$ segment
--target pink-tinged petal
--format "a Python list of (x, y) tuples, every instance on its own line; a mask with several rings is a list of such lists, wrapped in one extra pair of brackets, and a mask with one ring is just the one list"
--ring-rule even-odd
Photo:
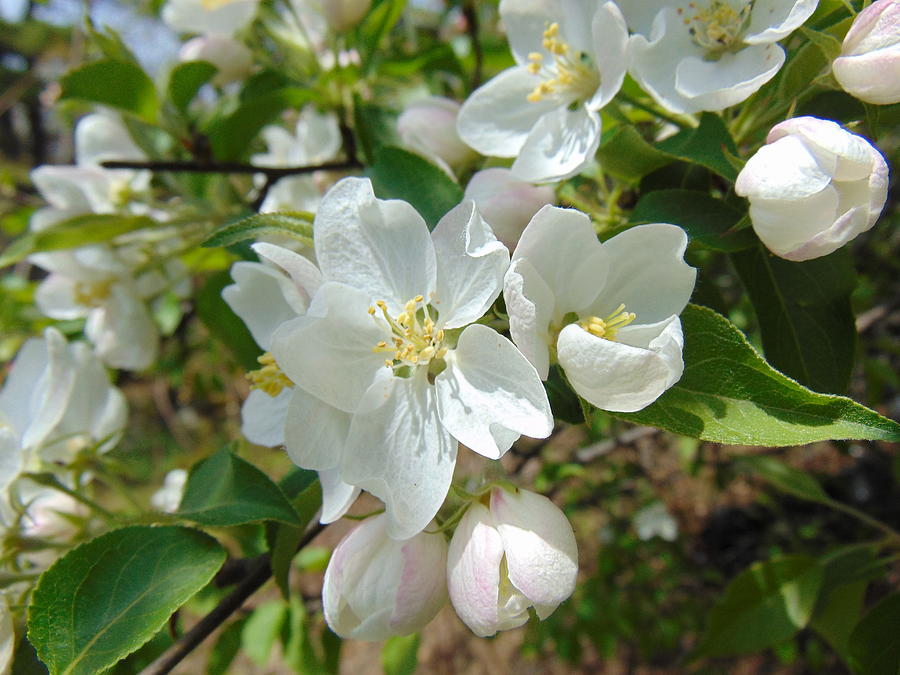
[(553, 430), (553, 419), (546, 393), (534, 368), (509, 340), (487, 326), (472, 324), (460, 335), (457, 347), (447, 355), (447, 368), (434, 380), (441, 424), (459, 441), (473, 450), (491, 459), (499, 459), (521, 434), (536, 438), (546, 438)]
[(361, 401), (353, 417), (341, 466), (342, 479), (371, 493), (385, 502), (389, 522), (388, 533), (393, 539), (407, 539), (422, 530), (438, 511), (447, 494), (455, 465), (458, 444), (440, 423), (433, 388), (427, 381), (426, 372), (420, 369), (412, 378), (399, 378), (383, 367), (380, 373)]
[(621, 412), (633, 412), (642, 409), (654, 401), (665, 391), (669, 376), (669, 369), (666, 361), (655, 351), (608, 340), (591, 334), (576, 324), (570, 324), (561, 331), (557, 345), (559, 362), (573, 388), (581, 397), (602, 410)]
[[(446, 576), (448, 547), (444, 534), (439, 532), (431, 533), (427, 531), (401, 543), (402, 566), (391, 623), (391, 627), (395, 635), (406, 635), (417, 631), (432, 620), (448, 600)], [(436, 529), (435, 523), (431, 522), (427, 529)]]
[(379, 370), (384, 369), (384, 355), (372, 351), (379, 341), (391, 339), (385, 323), (369, 315), (370, 297), (363, 291), (343, 284), (328, 282), (321, 287), (314, 297), (307, 315), (282, 324), (272, 337), (272, 352), (279, 366), (296, 385), (324, 402), (347, 412), (353, 412)]
[(511, 168), (514, 175), (519, 179), (535, 183), (554, 182), (575, 176), (592, 161), (599, 145), (601, 133), (601, 119), (598, 113), (581, 105), (572, 110), (564, 105), (547, 112), (536, 122), (521, 147)]
[(351, 422), (352, 415), (327, 404), (296, 386), (292, 391), (284, 420), (284, 438), (288, 455), (294, 463), (305, 469), (330, 470), (338, 467), (344, 455), (344, 449)]
[(491, 494), (491, 513), (503, 543), (511, 583), (533, 603), (541, 619), (545, 619), (556, 607), (570, 596), (575, 587), (578, 569), (577, 543), (571, 526), (563, 513), (547, 497), (524, 490), (512, 493), (496, 487)]
[(384, 300), (395, 316), (407, 301), (420, 294), (428, 298), (435, 286), (436, 267), (434, 247), (425, 222), (412, 206), (400, 200), (382, 200), (375, 198), (370, 180), (361, 178), (345, 178), (336, 184), (325, 196), (317, 212), (314, 226), (316, 255), (324, 279), (340, 282), (365, 291), (371, 301)]
[(490, 228), (481, 217), (473, 202), (466, 201), (453, 209), (442, 218), (432, 234), (437, 260), (437, 285), (431, 304), (439, 313), (439, 324), (447, 330), (467, 325), (481, 318), (501, 292), (504, 275), (509, 264), (509, 253), (505, 246), (495, 238)]
[(504, 555), (502, 539), (487, 508), (479, 503), (473, 503), (459, 523), (450, 542), (447, 567), (447, 581), (450, 599), (459, 618), (478, 636), (487, 637), (496, 633), (497, 629), (501, 562)]

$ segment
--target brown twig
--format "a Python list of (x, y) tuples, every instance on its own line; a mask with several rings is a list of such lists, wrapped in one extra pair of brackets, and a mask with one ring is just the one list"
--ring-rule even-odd
[(479, 37), (479, 20), (477, 8), (477, 3), (473, 0), (467, 0), (462, 7), (463, 14), (466, 20), (466, 25), (471, 44), (474, 61), (474, 66), (471, 83), (471, 89), (477, 89), (481, 83), (483, 68), (483, 54), (482, 47)]
[(357, 161), (343, 161), (327, 162), (315, 165), (284, 167), (267, 167), (235, 162), (160, 161), (104, 161), (101, 166), (108, 169), (120, 169), (147, 170), (160, 172), (243, 174), (262, 174), (273, 181), (285, 176), (300, 175), (320, 171), (336, 171), (362, 168)]
[[(252, 560), (248, 573), (232, 592), (159, 657), (142, 671), (140, 675), (164, 675), (171, 672), (176, 666), (243, 605), (246, 600), (262, 586), (272, 575), (270, 554), (266, 553)], [(325, 526), (318, 523), (306, 532), (297, 547), (298, 551), (308, 544), (320, 533), (324, 530)]]

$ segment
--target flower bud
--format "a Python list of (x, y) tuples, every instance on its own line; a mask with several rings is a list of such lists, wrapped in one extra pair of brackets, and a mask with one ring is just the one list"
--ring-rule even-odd
[(547, 618), (574, 590), (578, 569), (577, 546), (572, 528), (563, 513), (546, 497), (522, 489), (514, 493), (496, 487), (491, 493), (489, 509), (480, 503), (474, 503), (462, 518), (450, 543), (448, 558), (448, 585), (451, 602), (460, 618), (477, 636), (488, 637), (499, 631), (517, 627), (528, 621), (528, 608), (532, 605), (541, 620)]
[(326, 20), (331, 29), (336, 32), (342, 32), (354, 27), (368, 12), (371, 6), (371, 0), (322, 0), (322, 10)]
[(397, 130), (402, 142), (411, 149), (429, 158), (436, 158), (451, 168), (459, 168), (476, 157), (476, 153), (461, 140), (457, 132), (456, 122), (460, 107), (458, 103), (447, 98), (432, 96), (409, 104), (397, 120)]
[(228, 36), (220, 34), (210, 34), (196, 37), (186, 42), (182, 47), (179, 53), (179, 61), (206, 61), (215, 66), (218, 70), (212, 80), (213, 84), (220, 86), (236, 81), (242, 80), (250, 71), (253, 65), (252, 54), (248, 48), (240, 42)]
[(775, 254), (788, 260), (803, 261), (827, 255), (873, 226), (886, 200), (888, 185), (888, 167), (880, 152), (864, 138), (845, 130), (834, 122), (811, 117), (799, 117), (777, 124), (769, 133), (766, 144), (750, 158), (736, 180), (735, 191), (750, 200), (749, 212), (753, 227), (762, 242)]
[(496, 167), (479, 171), (472, 176), (465, 190), (465, 198), (475, 202), (483, 218), (492, 228), (496, 237), (506, 245), (510, 250), (514, 249), (524, 229), (538, 210), (545, 205), (555, 203), (555, 193), (552, 187), (545, 185), (535, 185), (515, 178), (509, 169)]
[(848, 93), (865, 102), (883, 105), (900, 102), (900, 0), (878, 0), (858, 14), (844, 40), (840, 56), (832, 64), (833, 72), (841, 87)]
[(387, 516), (382, 514), (366, 520), (344, 538), (335, 549), (325, 573), (323, 592), (324, 615), (330, 628), (342, 638), (378, 641), (394, 636), (412, 634), (430, 622), (445, 603), (447, 598), (445, 573), (447, 557), (447, 545), (443, 534), (421, 532), (409, 539), (398, 541), (387, 537)]

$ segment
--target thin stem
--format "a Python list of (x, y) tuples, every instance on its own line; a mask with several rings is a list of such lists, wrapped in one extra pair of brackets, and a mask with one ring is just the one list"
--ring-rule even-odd
[[(254, 559), (247, 574), (234, 590), (157, 659), (142, 671), (140, 675), (163, 675), (170, 672), (235, 612), (272, 576), (271, 559), (270, 553), (266, 553)], [(326, 527), (317, 523), (306, 532), (297, 547), (298, 551), (308, 544)]]
[(466, 20), (467, 30), (470, 40), (474, 62), (474, 66), (471, 83), (471, 90), (477, 89), (482, 80), (483, 66), (483, 55), (482, 46), (478, 36), (479, 32), (479, 20), (477, 8), (477, 3), (473, 0), (469, 0), (463, 4), (462, 11)]
[(108, 169), (120, 169), (147, 170), (159, 172), (204, 173), (235, 174), (262, 174), (271, 179), (276, 179), (287, 176), (305, 174), (314, 172), (331, 170), (335, 171), (362, 168), (357, 161), (343, 161), (327, 162), (315, 165), (284, 167), (265, 167), (236, 162), (163, 161), (110, 161), (102, 162), (101, 166)]
[(25, 474), (25, 477), (41, 485), (57, 490), (66, 494), (95, 512), (102, 517), (110, 521), (116, 520), (117, 516), (103, 507), (78, 492), (69, 488), (62, 483), (51, 474)]
[(690, 125), (684, 118), (680, 119), (654, 106), (646, 104), (620, 91), (616, 97), (634, 107), (638, 108), (672, 124), (683, 130), (693, 128), (697, 125)]

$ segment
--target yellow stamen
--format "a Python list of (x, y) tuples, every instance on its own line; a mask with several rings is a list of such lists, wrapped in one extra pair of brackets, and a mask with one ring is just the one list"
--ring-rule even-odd
[[(396, 317), (391, 316), (386, 304), (382, 300), (376, 303), (391, 331), (390, 345), (386, 340), (379, 341), (373, 348), (373, 352), (390, 354), (392, 358), (385, 359), (385, 365), (390, 368), (425, 365), (435, 359), (443, 358), (448, 350), (442, 346), (445, 331), (439, 330), (435, 333), (436, 326), (422, 295), (417, 295), (403, 305), (403, 311)], [(420, 322), (420, 311), (422, 318)]]
[(544, 80), (537, 85), (525, 98), (530, 102), (537, 102), (552, 94), (564, 94), (573, 95), (576, 100), (589, 98), (599, 85), (599, 73), (592, 64), (588, 54), (574, 50), (563, 40), (559, 38), (559, 24), (551, 23), (544, 32), (541, 46), (553, 56), (553, 62), (549, 64), (544, 63), (544, 56), (538, 52), (533, 52), (528, 55), (529, 64), (525, 67), (533, 75), (545, 74)]
[(746, 0), (738, 11), (727, 0), (708, 0), (704, 9), (698, 8), (698, 2), (692, 1), (687, 4), (687, 11), (682, 7), (676, 10), (683, 22), (687, 26), (695, 44), (706, 51), (706, 58), (714, 60), (720, 58), (723, 53), (730, 51), (736, 51), (743, 47), (742, 37), (749, 24), (755, 0)]
[(251, 389), (260, 389), (273, 398), (279, 395), (285, 387), (292, 387), (293, 383), (284, 373), (279, 367), (271, 353), (267, 352), (257, 358), (262, 368), (249, 372), (246, 377), (251, 381)]
[(608, 340), (615, 341), (617, 336), (618, 330), (630, 324), (636, 317), (635, 313), (625, 311), (625, 304), (620, 304), (616, 309), (604, 318), (600, 318), (595, 316), (591, 316), (578, 322), (578, 325), (591, 334)]
[(73, 297), (76, 303), (88, 307), (95, 307), (99, 306), (110, 296), (113, 279), (92, 282), (78, 281), (74, 284)]

